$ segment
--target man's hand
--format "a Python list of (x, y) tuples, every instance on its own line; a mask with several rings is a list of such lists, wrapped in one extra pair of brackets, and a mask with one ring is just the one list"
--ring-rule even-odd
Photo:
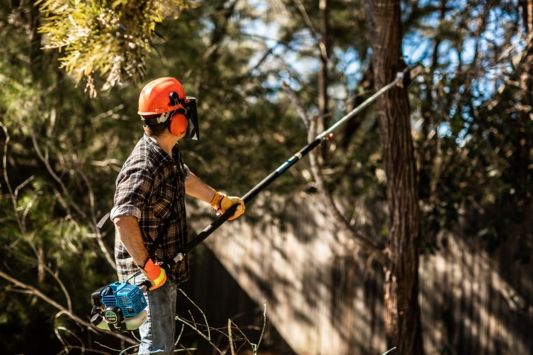
[(152, 291), (164, 285), (167, 280), (167, 276), (165, 270), (161, 266), (154, 263), (150, 257), (146, 262), (143, 268), (143, 272), (148, 279), (152, 285), (149, 290)]
[(238, 206), (234, 213), (228, 220), (232, 221), (240, 217), (245, 211), (245, 206), (244, 202), (240, 197), (234, 196), (228, 196), (224, 194), (216, 191), (211, 201), (211, 205), (217, 212), (223, 214), (233, 205), (237, 204)]

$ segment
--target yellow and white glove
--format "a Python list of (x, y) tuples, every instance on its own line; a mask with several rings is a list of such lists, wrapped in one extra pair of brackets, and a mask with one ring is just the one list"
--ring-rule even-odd
[(234, 213), (228, 220), (232, 221), (240, 217), (245, 211), (245, 206), (244, 202), (240, 197), (234, 196), (228, 196), (223, 193), (216, 191), (210, 203), (213, 208), (218, 212), (216, 213), (222, 214), (226, 212), (232, 205), (238, 204), (238, 206)]

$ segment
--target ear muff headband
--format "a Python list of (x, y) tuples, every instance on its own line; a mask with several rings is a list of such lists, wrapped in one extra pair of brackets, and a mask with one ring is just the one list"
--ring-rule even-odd
[[(171, 114), (169, 122), (169, 130), (172, 135), (182, 137), (184, 136), (187, 130), (187, 118), (181, 109)], [(179, 96), (176, 92), (172, 91), (169, 95), (170, 102), (169, 103), (170, 106), (180, 105), (180, 101)]]
[(181, 112), (176, 112), (170, 117), (169, 126), (169, 130), (172, 135), (181, 137), (186, 133), (187, 127), (187, 119), (185, 115)]

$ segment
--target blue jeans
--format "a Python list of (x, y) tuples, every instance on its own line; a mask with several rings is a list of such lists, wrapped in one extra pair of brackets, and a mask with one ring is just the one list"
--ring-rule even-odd
[(147, 308), (148, 314), (148, 318), (139, 329), (141, 337), (138, 355), (155, 354), (173, 354), (175, 337), (175, 320), (177, 292), (177, 286), (168, 280), (163, 286), (153, 291), (149, 291), (144, 294), (148, 304)]

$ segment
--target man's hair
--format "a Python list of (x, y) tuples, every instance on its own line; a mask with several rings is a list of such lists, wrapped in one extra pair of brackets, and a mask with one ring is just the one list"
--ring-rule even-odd
[[(155, 124), (151, 124), (149, 125), (145, 123), (143, 126), (145, 133), (149, 136), (154, 137), (158, 137), (162, 135), (168, 128), (168, 122), (163, 122), (161, 123)], [(157, 119), (160, 115), (147, 115), (142, 117), (145, 118), (143, 119), (148, 120)]]

